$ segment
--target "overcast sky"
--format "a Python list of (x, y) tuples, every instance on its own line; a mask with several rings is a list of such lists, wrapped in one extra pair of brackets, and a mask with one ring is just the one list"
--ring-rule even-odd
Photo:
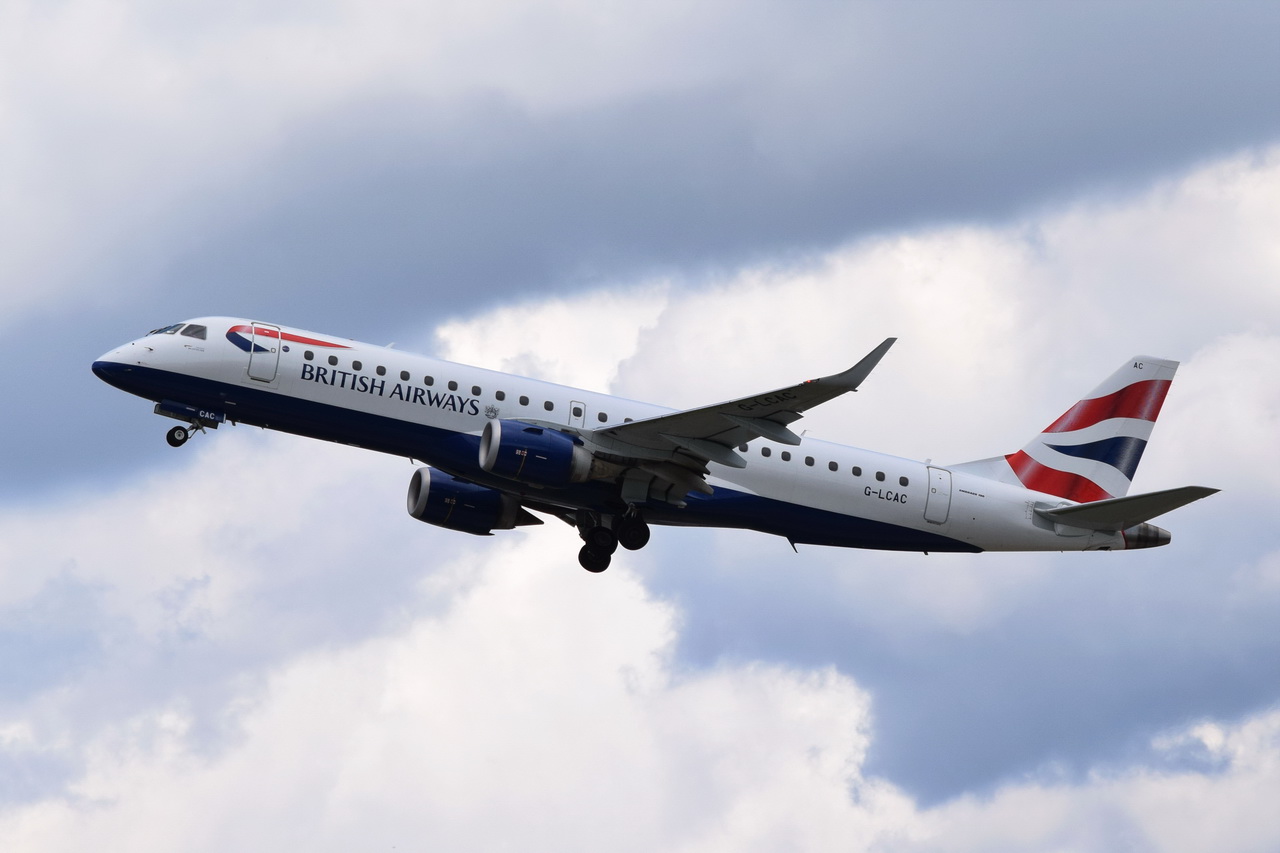
[[(1273, 57), (1280, 7), (1261, 3), (431, 3), (0, 3), (0, 326), (7, 416), (0, 423), (0, 847), (7, 851), (303, 849), (742, 850), (1265, 850), (1280, 847), (1280, 497), (1280, 77)], [(683, 407), (706, 404), (846, 368), (889, 334), (901, 339), (859, 392), (807, 415), (810, 435), (947, 463), (1012, 452), (1135, 353), (1183, 362), (1133, 489), (1217, 486), (1223, 493), (1167, 516), (1171, 547), (1119, 554), (921, 555), (801, 548), (751, 532), (665, 529), (597, 577), (577, 567), (575, 533), (558, 523), (478, 539), (416, 523), (403, 512), (410, 462), (237, 427), (170, 449), (149, 406), (95, 380), (93, 357), (156, 326), (214, 312), (254, 317)]]

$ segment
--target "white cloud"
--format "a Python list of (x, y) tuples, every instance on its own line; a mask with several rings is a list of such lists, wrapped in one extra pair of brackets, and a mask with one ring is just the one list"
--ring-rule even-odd
[[(504, 307), (439, 329), (444, 356), (677, 406), (699, 405), (840, 370), (889, 334), (901, 340), (860, 391), (810, 412), (800, 425), (821, 438), (947, 462), (1011, 452), (1044, 427), (1130, 355), (1147, 352), (1184, 361), (1140, 471), (1137, 489), (1150, 490), (1194, 483), (1224, 488), (1227, 493), (1170, 518), (1170, 527), (1209, 533), (1197, 520), (1229, 512), (1242, 488), (1266, 501), (1272, 492), (1266, 481), (1280, 382), (1266, 367), (1275, 361), (1280, 310), (1267, 280), (1280, 280), (1280, 261), (1272, 248), (1280, 159), (1273, 152), (1211, 163), (1129, 198), (1092, 199), (1003, 228), (948, 228), (862, 241), (791, 265), (774, 264), (735, 271), (699, 290), (683, 282), (623, 284), (582, 295)], [(965, 633), (1043, 593), (1052, 557), (935, 557), (922, 567), (914, 557), (858, 554), (857, 562), (886, 568), (837, 576), (850, 605), (890, 628), (904, 611)], [(733, 532), (716, 540), (724, 566), (739, 566), (759, 548), (756, 538)], [(848, 552), (806, 549), (805, 564), (846, 565)], [(1206, 271), (1231, 266), (1242, 285), (1222, 290), (1204, 279)]]
[[(678, 620), (670, 606), (653, 600), (626, 569), (597, 578), (570, 566), (567, 529), (472, 547), (425, 576), (462, 579), (438, 614), (423, 600), (405, 602), (405, 624), (337, 649), (320, 646), (276, 665), (261, 689), (254, 683), (234, 697), (236, 737), (212, 756), (193, 743), (191, 710), (173, 699), (105, 726), (83, 744), (86, 770), (66, 794), (0, 814), (0, 833), (11, 850), (77, 849), (104, 838), (120, 849), (263, 849), (285, 845), (334, 850), (362, 846), (445, 846), (455, 849), (580, 849), (606, 844), (615, 849), (774, 849), (779, 841), (820, 848), (836, 838), (858, 847), (903, 830), (910, 803), (890, 785), (861, 775), (869, 734), (868, 698), (847, 678), (829, 669), (807, 672), (749, 664), (682, 673), (671, 656)], [(440, 595), (439, 583), (428, 583), (429, 599)], [(31, 735), (10, 726), (25, 744)]]
[(988, 799), (966, 797), (924, 815), (929, 839), (920, 849), (973, 851), (1018, 849), (1027, 851), (1151, 849), (1173, 853), (1204, 850), (1245, 851), (1271, 849), (1280, 835), (1280, 819), (1272, 805), (1280, 785), (1280, 712), (1271, 711), (1234, 724), (1198, 723), (1156, 738), (1152, 744), (1157, 756), (1193, 749), (1221, 761), (1224, 766), (1206, 771), (1162, 771), (1140, 767), (1120, 770), (1100, 770), (1078, 784), (1023, 783), (1007, 786)]
[(449, 322), (437, 329), (438, 355), (449, 360), (595, 390), (606, 390), (611, 386), (619, 363), (632, 356), (670, 298), (667, 284), (657, 282), (616, 290), (604, 289), (569, 298), (549, 298), (494, 310), (481, 317)]
[[(1106, 848), (1132, 838), (1160, 849), (1204, 849), (1206, 826), (1227, 824), (1214, 849), (1251, 849), (1280, 837), (1265, 805), (1276, 797), (1279, 716), (1263, 713), (1232, 724), (1210, 720), (1158, 738), (1156, 755), (1208, 754), (1211, 770), (1102, 764), (1083, 782), (1005, 781), (995, 793), (925, 809), (865, 767), (874, 736), (873, 697), (832, 667), (728, 660), (693, 670), (675, 652), (689, 616), (646, 589), (654, 575), (711, 578), (726, 590), (786, 571), (791, 606), (834, 595), (865, 634), (899, 647), (921, 631), (979, 636), (1025, 605), (1053, 606), (1084, 558), (1108, 567), (1142, 555), (958, 559), (789, 549), (752, 534), (679, 531), (595, 578), (575, 567), (573, 531), (557, 523), (481, 541), (410, 523), (399, 506), (411, 466), (357, 451), (237, 428), (197, 438), (167, 471), (106, 493), (11, 512), (0, 524), (0, 612), (14, 615), (67, 588), (87, 602), (82, 609), (50, 607), (64, 635), (85, 611), (83, 659), (51, 651), (27, 663), (46, 678), (0, 705), (0, 760), (52, 755), (71, 770), (0, 814), (7, 850), (81, 848), (110, 838), (123, 849), (398, 846), (699, 849)], [(1279, 396), (1274, 290), (1228, 287), (1226, 310), (1196, 285), (1218, 251), (1246, 269), (1237, 280), (1264, 283), (1277, 269), (1267, 226), (1245, 243), (1212, 239), (1213, 221), (1268, 222), (1275, 157), (1214, 164), (1138, 199), (1077, 208), (1011, 229), (954, 228), (859, 243), (797, 266), (742, 270), (699, 292), (651, 281), (498, 310), (438, 330), (448, 355), (678, 405), (701, 404), (842, 368), (890, 333), (903, 339), (860, 392), (805, 419), (824, 438), (946, 459), (1012, 450), (1127, 356), (1150, 308), (1162, 321), (1151, 340), (1185, 363), (1140, 479), (1162, 486), (1197, 480), (1230, 488), (1209, 511), (1268, 525), (1273, 501), (1266, 477)], [(1195, 607), (1234, 607), (1276, 594), (1274, 548), (1259, 538), (1214, 554), (1230, 581), (1226, 602), (1204, 598)], [(1147, 621), (1180, 617), (1177, 587), (1150, 594), (1117, 568), (1105, 591), (1143, 604)], [(1105, 259), (1116, 253), (1139, 271), (1159, 267), (1169, 290), (1110, 294)], [(1176, 579), (1198, 551), (1174, 545), (1159, 556)]]
[[(1280, 383), (1276, 382), (1275, 366), (1280, 363), (1280, 336), (1273, 327), (1268, 333), (1245, 331), (1215, 336), (1194, 354), (1179, 374), (1166, 405), (1177, 414), (1172, 423), (1153, 436), (1153, 449), (1159, 447), (1160, 461), (1171, 468), (1175, 479), (1195, 480), (1235, 491), (1241, 497), (1248, 497), (1276, 508), (1277, 502), (1274, 478), (1270, 473), (1280, 466), (1280, 446), (1274, 438), (1280, 433)], [(1251, 327), (1268, 314), (1264, 306), (1247, 306), (1237, 321), (1240, 327)], [(1269, 300), (1270, 292), (1260, 290), (1259, 301)]]

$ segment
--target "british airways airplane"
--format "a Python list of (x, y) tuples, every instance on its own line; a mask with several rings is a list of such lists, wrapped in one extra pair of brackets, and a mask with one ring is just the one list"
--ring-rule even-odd
[(889, 337), (849, 370), (772, 391), (681, 411), (283, 326), (230, 317), (205, 317), (164, 327), (102, 355), (92, 367), (107, 384), (155, 402), (155, 413), (180, 421), (167, 434), (169, 445), (182, 446), (194, 432), (240, 423), (371, 449), (426, 463), (412, 474), (406, 504), (413, 519), (477, 535), (543, 522), (534, 512), (574, 524), (583, 540), (578, 561), (590, 572), (604, 571), (617, 547), (636, 550), (649, 542), (651, 524), (753, 529), (786, 538), (790, 543), (925, 552), (1121, 550), (1166, 545), (1171, 535), (1148, 520), (1218, 491), (1194, 486), (1128, 496), (1130, 484), (1177, 367), (1176, 361), (1135, 356), (1016, 453), (961, 464), (933, 465), (802, 436), (790, 428), (807, 410), (858, 388), (897, 340)]

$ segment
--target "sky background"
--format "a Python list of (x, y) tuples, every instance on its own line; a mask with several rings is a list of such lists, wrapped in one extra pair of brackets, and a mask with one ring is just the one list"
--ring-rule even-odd
[[(564, 850), (1273, 850), (1280, 846), (1280, 495), (1280, 77), (1273, 57), (1280, 7), (1263, 3), (352, 3), (0, 2), (0, 321), (6, 415), (0, 422), (0, 847), (7, 851), (351, 849)], [(94, 379), (92, 359), (147, 330), (193, 316), (225, 313), (307, 328), (676, 406), (708, 404), (844, 369), (890, 334), (901, 339), (859, 392), (812, 411), (801, 424), (819, 437), (945, 464), (1014, 451), (1135, 353), (1183, 362), (1133, 489), (1209, 485), (1223, 493), (1163, 518), (1175, 539), (1169, 548), (1118, 554), (925, 555), (800, 548), (752, 532), (663, 529), (599, 577), (578, 568), (574, 531), (555, 523), (479, 539), (415, 523), (402, 509), (411, 463), (240, 426), (171, 449), (148, 405)]]

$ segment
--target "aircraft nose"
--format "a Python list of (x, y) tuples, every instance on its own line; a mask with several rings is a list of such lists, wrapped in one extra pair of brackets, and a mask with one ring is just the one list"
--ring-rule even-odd
[(106, 355), (94, 361), (92, 365), (92, 371), (98, 378), (109, 382), (109, 378), (120, 365), (116, 362), (112, 361)]
[(101, 380), (116, 387), (120, 387), (122, 378), (129, 370), (128, 366), (112, 359), (109, 353), (93, 362), (92, 371)]
[(135, 362), (126, 358), (126, 352), (128, 345), (124, 347), (118, 347), (102, 355), (92, 363), (92, 371), (100, 379), (117, 388), (126, 389), (128, 375), (133, 372)]

